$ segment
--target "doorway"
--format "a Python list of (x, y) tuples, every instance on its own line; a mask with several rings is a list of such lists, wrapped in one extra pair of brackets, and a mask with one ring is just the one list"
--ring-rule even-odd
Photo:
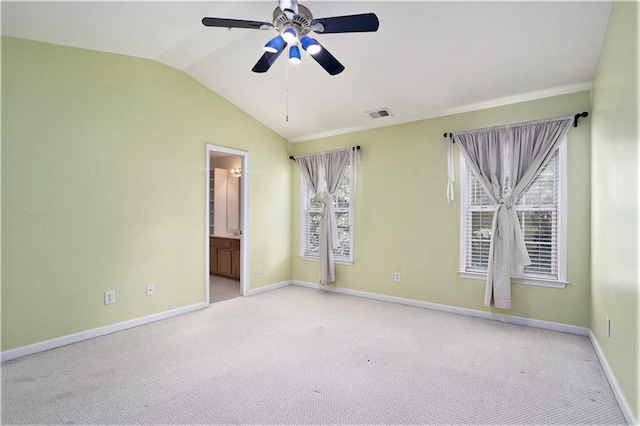
[(207, 145), (206, 154), (206, 211), (205, 286), (206, 304), (210, 304), (240, 296), (246, 296), (248, 292), (247, 256), (249, 236), (248, 221), (249, 153), (216, 145)]

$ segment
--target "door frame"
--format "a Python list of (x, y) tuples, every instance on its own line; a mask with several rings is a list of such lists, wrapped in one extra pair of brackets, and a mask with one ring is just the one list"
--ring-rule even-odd
[(206, 144), (205, 197), (206, 202), (205, 215), (205, 300), (206, 304), (210, 306), (210, 236), (209, 232), (210, 228), (210, 190), (211, 152), (220, 152), (241, 157), (241, 162), (242, 176), (240, 188), (241, 188), (241, 207), (240, 220), (241, 226), (240, 247), (241, 251), (240, 294), (247, 297), (249, 288), (248, 260), (249, 230), (249, 171), (250, 163), (249, 159), (250, 155), (248, 152), (211, 144)]

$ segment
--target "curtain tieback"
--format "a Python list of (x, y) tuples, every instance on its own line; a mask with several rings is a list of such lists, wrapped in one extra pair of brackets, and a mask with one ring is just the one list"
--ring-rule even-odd
[[(496, 210), (498, 211), (502, 207), (506, 207), (506, 216), (503, 217), (507, 221), (504, 225), (503, 232), (507, 234), (501, 242), (504, 246), (503, 250), (510, 259), (511, 278), (522, 278), (524, 275), (524, 267), (531, 264), (523, 234), (522, 233), (516, 211), (513, 207), (516, 199), (510, 194), (504, 196), (500, 200)], [(496, 233), (496, 228), (492, 230)], [(497, 222), (494, 224), (497, 226)]]
[(338, 247), (339, 243), (338, 231), (338, 227), (334, 211), (334, 197), (330, 192), (325, 192), (319, 197), (325, 207), (324, 212), (329, 216), (325, 219), (328, 223), (328, 226), (330, 230), (331, 234), (331, 239), (329, 240), (331, 244), (331, 249)]
[(503, 205), (508, 209), (512, 208), (514, 204), (514, 198), (510, 195), (506, 195), (499, 201), (499, 205)]

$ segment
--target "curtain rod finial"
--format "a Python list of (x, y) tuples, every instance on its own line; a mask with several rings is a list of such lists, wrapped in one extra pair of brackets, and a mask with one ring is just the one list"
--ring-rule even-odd
[(573, 126), (574, 128), (578, 126), (578, 119), (581, 118), (585, 118), (589, 115), (588, 112), (584, 111), (581, 113), (575, 114), (574, 117), (574, 124)]

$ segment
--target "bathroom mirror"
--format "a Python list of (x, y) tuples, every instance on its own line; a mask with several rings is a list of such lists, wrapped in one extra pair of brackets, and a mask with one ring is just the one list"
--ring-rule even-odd
[(239, 232), (241, 229), (240, 213), (241, 187), (240, 183), (242, 178), (230, 172), (227, 179), (227, 200), (226, 204), (227, 208), (227, 230), (230, 232)]

